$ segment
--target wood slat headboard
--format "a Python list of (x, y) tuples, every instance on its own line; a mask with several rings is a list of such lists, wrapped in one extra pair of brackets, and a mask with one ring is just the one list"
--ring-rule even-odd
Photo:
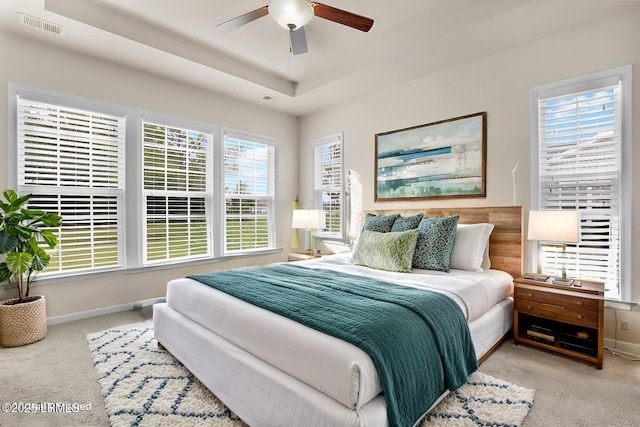
[(401, 210), (368, 210), (363, 214), (372, 213), (378, 215), (384, 215), (399, 213), (404, 216), (414, 215), (421, 212), (427, 217), (455, 215), (459, 215), (459, 223), (490, 223), (494, 225), (490, 240), (489, 247), (491, 263), (491, 268), (506, 271), (515, 278), (523, 274), (523, 211), (521, 206), (499, 206), (497, 207), (482, 207), (436, 208)]

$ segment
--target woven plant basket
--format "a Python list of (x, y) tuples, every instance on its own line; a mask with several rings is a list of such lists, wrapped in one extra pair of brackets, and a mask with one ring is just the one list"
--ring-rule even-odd
[(27, 302), (16, 304), (17, 298), (0, 302), (0, 345), (4, 347), (15, 347), (30, 344), (41, 340), (47, 335), (47, 327), (46, 304), (44, 296), (34, 296), (32, 297), (27, 297)]

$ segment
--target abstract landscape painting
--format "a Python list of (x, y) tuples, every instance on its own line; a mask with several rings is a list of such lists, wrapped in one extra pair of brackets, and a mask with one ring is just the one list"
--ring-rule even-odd
[(409, 128), (376, 134), (376, 192), (376, 201), (438, 198), (486, 197), (486, 111)]

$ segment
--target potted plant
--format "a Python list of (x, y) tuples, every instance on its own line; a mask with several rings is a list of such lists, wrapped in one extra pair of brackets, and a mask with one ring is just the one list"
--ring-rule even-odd
[(18, 297), (0, 302), (0, 345), (7, 347), (26, 345), (43, 339), (47, 333), (46, 305), (44, 296), (29, 296), (30, 288), (37, 273), (49, 266), (50, 256), (41, 245), (45, 245), (52, 249), (57, 246), (58, 240), (54, 233), (49, 228), (61, 225), (61, 217), (56, 214), (25, 207), (32, 196), (30, 195), (20, 197), (14, 190), (8, 190), (3, 193), (4, 200), (0, 200), (0, 283), (7, 282), (16, 286)]

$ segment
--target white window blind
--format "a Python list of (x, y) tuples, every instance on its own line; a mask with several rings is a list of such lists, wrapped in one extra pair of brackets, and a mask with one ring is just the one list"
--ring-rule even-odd
[(223, 131), (224, 149), (224, 182), (225, 204), (225, 237), (224, 252), (229, 254), (260, 249), (273, 248), (275, 244), (274, 225), (274, 201), (275, 149), (272, 143), (259, 137), (228, 131)]
[(621, 84), (619, 78), (591, 82), (585, 91), (570, 87), (546, 96), (543, 92), (538, 101), (539, 138), (538, 175), (539, 209), (579, 210), (581, 219), (580, 243), (567, 245), (565, 257), (559, 247), (541, 246), (543, 273), (558, 274), (565, 264), (569, 276), (604, 281), (607, 298), (620, 299), (621, 269), (620, 219), (622, 166), (621, 121)]
[(316, 141), (315, 152), (315, 182), (316, 204), (317, 208), (325, 211), (326, 215), (326, 227), (320, 231), (324, 236), (339, 237), (343, 237), (343, 185), (342, 150), (342, 134), (337, 134)]
[(211, 255), (211, 245), (209, 221), (210, 192), (208, 191), (207, 168), (210, 163), (208, 156), (208, 147), (212, 141), (213, 135), (179, 127), (174, 127), (142, 120), (143, 151), (143, 200), (144, 226), (144, 258), (146, 263), (154, 263), (202, 257)]
[(41, 278), (89, 275), (109, 271), (145, 268), (154, 269), (165, 264), (178, 264), (204, 260), (226, 255), (251, 255), (275, 249), (275, 167), (276, 145), (273, 139), (238, 131), (227, 131), (219, 138), (222, 129), (217, 125), (141, 110), (131, 106), (115, 105), (9, 82), (9, 131), (8, 162), (9, 184), (21, 194), (31, 194), (30, 207), (62, 215), (62, 224), (55, 232), (59, 238), (58, 248), (50, 252), (51, 262)]
[(120, 266), (123, 257), (122, 240), (122, 212), (124, 208), (125, 168), (124, 163), (125, 117), (87, 109), (45, 102), (18, 95), (17, 104), (17, 124), (18, 192), (24, 194), (34, 194), (29, 206), (60, 214), (63, 219), (61, 227), (56, 231), (60, 243), (44, 275)]

